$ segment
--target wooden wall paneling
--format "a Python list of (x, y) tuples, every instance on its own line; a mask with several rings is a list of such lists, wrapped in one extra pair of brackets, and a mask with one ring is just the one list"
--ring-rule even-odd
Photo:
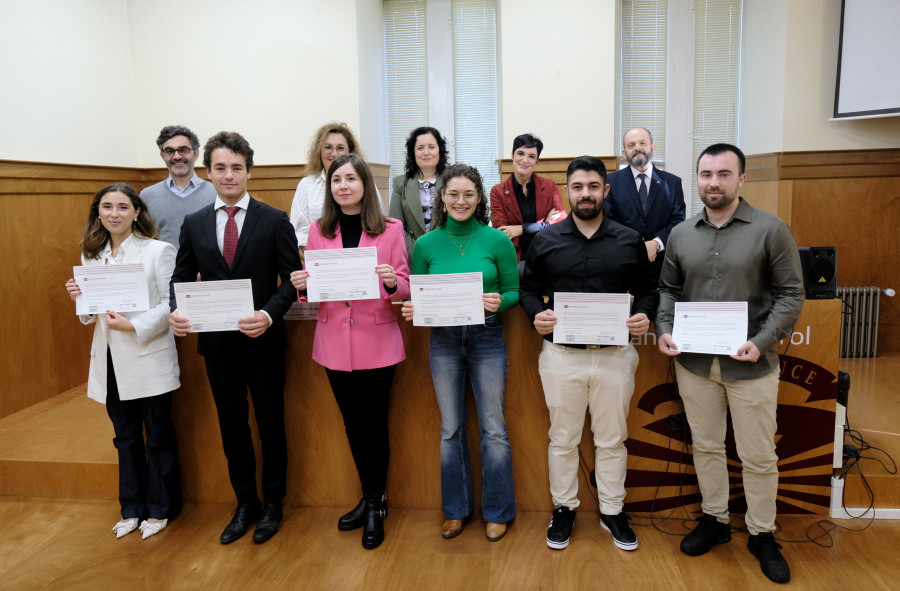
[[(73, 305), (62, 286), (71, 274), (71, 266), (80, 264), (78, 242), (91, 199), (100, 188), (115, 182), (126, 182), (140, 190), (165, 178), (168, 172), (163, 166), (148, 169), (11, 161), (0, 161), (0, 244), (8, 254), (1, 263), (4, 328), (0, 333), (0, 345), (6, 354), (6, 389), (0, 400), (0, 417), (9, 415), (86, 381), (92, 327), (83, 327), (74, 314)], [(295, 189), (305, 170), (305, 165), (255, 166), (249, 189), (259, 199), (288, 212)], [(390, 198), (387, 165), (371, 164), (385, 202)], [(205, 169), (199, 167), (198, 176), (206, 178)]]
[[(893, 247), (900, 224), (900, 177), (888, 177), (802, 180), (794, 181), (794, 235), (801, 246), (836, 246), (838, 251), (837, 277), (839, 286), (872, 285), (882, 288), (897, 287), (900, 276), (900, 262)], [(900, 302), (895, 298), (881, 296), (880, 305), (879, 352), (900, 351)]]
[(790, 225), (790, 220), (785, 218), (780, 212), (781, 192), (779, 185), (780, 181), (775, 180), (750, 183), (746, 183), (741, 190), (741, 196), (745, 198), (751, 205), (777, 215)]
[(8, 161), (0, 161), (0, 243), (6, 254), (0, 264), (0, 274), (4, 279), (2, 289), (4, 327), (0, 334), (0, 347), (4, 352), (4, 390), (0, 400), (0, 416), (5, 416), (39, 402), (86, 381), (92, 327), (83, 327), (74, 314), (74, 305), (64, 289), (64, 283), (71, 274), (71, 267), (80, 264), (78, 244), (91, 199), (98, 189), (113, 182), (137, 182), (142, 178), (138, 169)]
[(84, 327), (75, 315), (75, 308), (64, 287), (66, 280), (72, 276), (72, 266), (80, 264), (79, 237), (92, 195), (5, 195), (0, 198), (3, 220), (4, 257), (0, 267), (0, 273), (4, 278), (4, 329), (2, 338), (5, 361), (8, 365), (4, 386), (9, 390), (0, 400), (0, 417), (15, 412), (85, 381), (87, 376), (92, 327)]
[[(806, 151), (751, 155), (747, 159), (747, 179), (743, 192), (753, 204), (774, 211), (791, 225), (795, 238), (800, 246), (838, 246), (838, 286), (875, 285), (882, 288), (896, 287), (894, 283), (900, 272), (900, 263), (889, 249), (900, 223), (900, 149), (828, 151)], [(900, 301), (882, 296), (880, 313), (879, 352), (892, 352), (900, 349)], [(776, 210), (770, 209), (773, 197), (777, 199)]]
[[(399, 366), (394, 378), (389, 419), (391, 434), (391, 464), (388, 481), (388, 497), (400, 506), (422, 509), (440, 507), (440, 416), (429, 364), (429, 328), (415, 327), (400, 316), (397, 311), (407, 357)], [(474, 409), (469, 405), (467, 412), (468, 435), (470, 443), (478, 436), (477, 422), (474, 418)], [(480, 452), (473, 458), (473, 477), (480, 483)]]

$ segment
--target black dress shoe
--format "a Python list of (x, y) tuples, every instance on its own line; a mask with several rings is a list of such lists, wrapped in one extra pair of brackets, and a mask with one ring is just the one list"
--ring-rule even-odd
[(366, 508), (365, 499), (361, 498), (357, 506), (339, 518), (338, 525), (338, 529), (341, 531), (349, 531), (357, 529), (364, 526), (366, 517)]
[(258, 544), (264, 543), (272, 537), (278, 532), (283, 515), (281, 503), (267, 503), (264, 508), (262, 517), (256, 526), (253, 536), (253, 541)]
[(223, 544), (230, 544), (243, 536), (247, 531), (251, 523), (256, 522), (260, 517), (260, 509), (259, 505), (241, 504), (236, 509), (231, 520), (222, 533), (219, 540)]
[(374, 502), (366, 501), (365, 505), (365, 517), (364, 528), (362, 536), (362, 546), (367, 549), (373, 549), (378, 547), (384, 540), (384, 533), (383, 522), (384, 518), (387, 514), (386, 504), (384, 500)]

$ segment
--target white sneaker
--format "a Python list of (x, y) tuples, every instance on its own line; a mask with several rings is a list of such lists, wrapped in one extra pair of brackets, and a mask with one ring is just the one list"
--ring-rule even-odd
[(167, 526), (167, 519), (157, 522), (149, 522), (147, 519), (140, 524), (140, 530), (142, 533), (142, 539), (146, 539), (158, 533)]
[(112, 530), (116, 535), (117, 539), (120, 538), (137, 529), (139, 520), (138, 518), (131, 518), (127, 519), (123, 519), (116, 523)]

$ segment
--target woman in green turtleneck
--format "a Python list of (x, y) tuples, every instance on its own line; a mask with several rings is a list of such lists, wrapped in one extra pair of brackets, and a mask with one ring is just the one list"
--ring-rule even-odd
[[(516, 514), (511, 455), (506, 424), (503, 413), (507, 364), (506, 348), (499, 313), (515, 307), (520, 296), (516, 252), (509, 238), (502, 232), (487, 225), (489, 219), (481, 175), (475, 168), (462, 164), (447, 167), (442, 176), (442, 190), (435, 196), (430, 231), (417, 240), (413, 253), (412, 274), (434, 274), (482, 272), (485, 324), (431, 328), (429, 350), (431, 371), (441, 415), (442, 506), (444, 515), (442, 536), (449, 539), (459, 534), (475, 506), (466, 433), (466, 374), (471, 380), (481, 431), (482, 475), (482, 510), (488, 540), (497, 541), (505, 535), (508, 523)], [(412, 302), (404, 302), (403, 316), (411, 321), (413, 313)]]

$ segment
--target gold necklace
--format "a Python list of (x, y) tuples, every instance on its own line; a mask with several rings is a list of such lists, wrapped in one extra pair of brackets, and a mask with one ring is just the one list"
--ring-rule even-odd
[(457, 241), (453, 234), (448, 231), (448, 235), (453, 243), (457, 246), (462, 256), (466, 255), (465, 254), (465, 250), (468, 246), (477, 230), (477, 226), (472, 232), (468, 234), (465, 240), (461, 243)]

